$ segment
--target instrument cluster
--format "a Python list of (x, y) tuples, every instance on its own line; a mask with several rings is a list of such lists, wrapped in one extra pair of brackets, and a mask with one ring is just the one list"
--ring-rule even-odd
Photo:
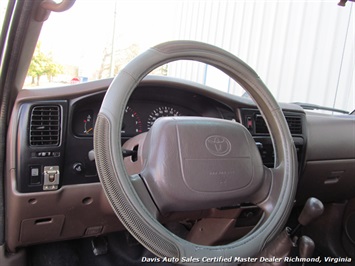
[[(121, 128), (121, 138), (128, 139), (141, 133), (146, 132), (152, 127), (156, 120), (162, 117), (175, 116), (187, 116), (210, 117), (226, 119), (231, 120), (235, 120), (235, 113), (225, 105), (217, 101), (194, 92), (178, 88), (161, 86), (148, 87), (138, 86), (131, 96), (125, 109), (122, 127)], [(71, 126), (73, 135), (80, 138), (92, 138), (96, 120), (98, 114), (104, 97), (104, 93), (93, 95), (79, 99), (71, 104)]]
[[(200, 116), (202, 115), (188, 108), (167, 103), (165, 104), (148, 102), (132, 101), (126, 105), (121, 132), (123, 138), (129, 138), (148, 131), (153, 125), (156, 120), (161, 117), (174, 116)], [(72, 126), (74, 135), (81, 137), (92, 137), (97, 116), (101, 102), (98, 102), (90, 108), (81, 109), (74, 113)]]
[(181, 106), (177, 106), (170, 104), (166, 104), (146, 102), (131, 102), (126, 107), (121, 131), (122, 137), (132, 137), (138, 134), (149, 131), (149, 130), (157, 119), (162, 117), (175, 116), (201, 116), (201, 115), (191, 110)]

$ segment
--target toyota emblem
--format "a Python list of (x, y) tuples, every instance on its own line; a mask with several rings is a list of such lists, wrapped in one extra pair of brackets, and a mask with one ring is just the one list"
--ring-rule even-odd
[(208, 137), (205, 142), (205, 145), (208, 151), (212, 154), (216, 156), (225, 156), (230, 153), (231, 149), (231, 144), (229, 140), (225, 137), (217, 135), (213, 135), (213, 136)]

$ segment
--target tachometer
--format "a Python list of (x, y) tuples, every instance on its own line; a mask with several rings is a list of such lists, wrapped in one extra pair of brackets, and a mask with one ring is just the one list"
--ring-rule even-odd
[(125, 110), (124, 118), (123, 119), (123, 123), (121, 131), (121, 134), (124, 136), (130, 136), (128, 137), (134, 136), (140, 133), (142, 133), (142, 123), (140, 118), (136, 111), (134, 111), (131, 107), (127, 106)]
[(156, 120), (161, 117), (176, 116), (181, 116), (182, 114), (178, 111), (172, 107), (164, 106), (163, 107), (159, 107), (153, 110), (149, 116), (148, 119), (147, 124), (147, 128), (150, 129)]

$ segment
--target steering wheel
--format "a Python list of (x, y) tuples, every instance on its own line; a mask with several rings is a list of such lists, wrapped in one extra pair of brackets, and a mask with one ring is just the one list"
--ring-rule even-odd
[[(157, 256), (173, 258), (191, 257), (202, 264), (203, 257), (251, 257), (256, 255), (284, 226), (291, 210), (295, 195), (297, 180), (297, 163), (295, 147), (282, 111), (278, 104), (259, 77), (249, 66), (233, 55), (212, 45), (191, 41), (172, 41), (155, 46), (134, 59), (114, 79), (105, 96), (96, 122), (94, 134), (94, 147), (98, 172), (106, 195), (114, 211), (124, 226), (140, 243)], [(271, 169), (263, 166), (261, 158), (251, 134), (245, 127), (238, 123), (221, 119), (190, 117), (170, 117), (158, 119), (147, 134), (142, 149), (144, 167), (139, 175), (129, 176), (126, 170), (122, 155), (121, 140), (121, 129), (125, 108), (132, 92), (142, 79), (154, 69), (166, 63), (182, 59), (198, 61), (214, 66), (227, 74), (241, 85), (252, 97), (266, 120), (274, 144), (275, 158), (275, 167)], [(264, 212), (264, 219), (253, 231), (241, 239), (225, 245), (207, 246), (191, 243), (175, 235), (157, 221), (157, 212), (185, 211), (225, 206), (232, 206), (249, 201), (259, 206)]]

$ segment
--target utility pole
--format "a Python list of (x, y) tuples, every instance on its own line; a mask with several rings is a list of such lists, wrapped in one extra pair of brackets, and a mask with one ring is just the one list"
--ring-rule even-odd
[(117, 14), (117, 2), (115, 2), (113, 24), (112, 41), (111, 46), (111, 50), (110, 67), (110, 77), (112, 77), (116, 74), (114, 72), (115, 66), (114, 53), (115, 49), (115, 45), (116, 29), (116, 24), (117, 18), (116, 20)]

